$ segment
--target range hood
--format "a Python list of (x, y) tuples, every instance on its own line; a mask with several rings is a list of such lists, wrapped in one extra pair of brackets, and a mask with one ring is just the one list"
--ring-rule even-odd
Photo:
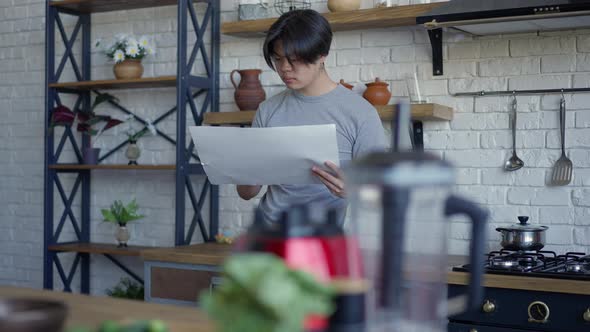
[(449, 27), (464, 31), (476, 35), (487, 35), (538, 31), (559, 30), (590, 27), (590, 0), (452, 0), (417, 18), (417, 24), (423, 24), (429, 29)]

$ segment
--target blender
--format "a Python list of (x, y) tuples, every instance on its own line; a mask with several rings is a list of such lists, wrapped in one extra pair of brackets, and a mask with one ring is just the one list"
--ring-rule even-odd
[[(451, 194), (454, 178), (453, 167), (428, 152), (397, 151), (400, 129), (409, 124), (409, 104), (400, 104), (398, 108), (393, 145), (394, 152), (373, 153), (355, 161), (345, 171), (350, 211), (350, 219), (345, 228), (356, 239), (363, 258), (363, 278), (367, 285), (364, 302), (365, 308), (364, 323), (355, 326), (332, 326), (333, 331), (361, 331), (446, 332), (447, 317), (480, 306), (483, 294), (481, 280), (484, 266), (487, 212), (472, 202)], [(447, 247), (449, 223), (448, 216), (465, 214), (472, 223), (470, 253), (471, 273), (468, 293), (447, 300), (447, 287), (446, 280), (449, 269)]]

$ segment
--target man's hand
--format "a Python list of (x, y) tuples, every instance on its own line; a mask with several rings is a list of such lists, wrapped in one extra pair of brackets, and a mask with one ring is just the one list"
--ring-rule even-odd
[(255, 197), (260, 191), (262, 187), (263, 186), (257, 185), (237, 185), (237, 190), (238, 194), (242, 199), (246, 200), (250, 200), (250, 199)]
[(329, 189), (332, 194), (341, 198), (346, 198), (346, 193), (344, 183), (344, 178), (342, 170), (336, 165), (332, 162), (328, 161), (324, 163), (333, 173), (328, 172), (324, 170), (317, 166), (313, 166), (312, 169), (313, 174)]

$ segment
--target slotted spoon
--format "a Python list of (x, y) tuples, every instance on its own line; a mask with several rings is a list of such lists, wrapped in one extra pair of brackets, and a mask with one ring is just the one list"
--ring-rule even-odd
[(566, 98), (562, 97), (560, 103), (560, 119), (561, 141), (562, 152), (561, 156), (557, 161), (554, 166), (551, 180), (551, 184), (557, 186), (563, 186), (567, 185), (571, 182), (573, 167), (571, 160), (566, 156), (565, 151), (565, 136), (566, 114), (566, 110), (565, 99)]

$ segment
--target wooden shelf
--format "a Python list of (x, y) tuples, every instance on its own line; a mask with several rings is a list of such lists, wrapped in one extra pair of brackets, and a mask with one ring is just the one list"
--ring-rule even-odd
[(135, 9), (172, 5), (176, 5), (178, 0), (62, 0), (60, 1), (51, 1), (49, 5), (55, 7), (74, 11), (84, 13), (106, 12), (111, 11)]
[[(393, 7), (364, 9), (355, 11), (327, 13), (323, 14), (331, 25), (333, 31), (344, 31), (364, 29), (384, 28), (416, 25), (416, 17), (420, 16), (445, 3), (445, 2), (436, 3), (399, 6)], [(262, 37), (276, 20), (276, 18), (268, 18), (270, 19), (251, 20), (232, 22), (223, 23), (220, 31), (224, 34), (242, 37)]]
[(153, 261), (188, 264), (211, 265), (221, 265), (226, 258), (231, 254), (233, 247), (227, 244), (209, 243), (200, 244), (167, 248), (154, 248), (142, 251), (141, 256), (144, 261)]
[(92, 170), (96, 169), (113, 170), (175, 170), (177, 166), (173, 165), (133, 165), (111, 164), (87, 165), (83, 164), (56, 164), (52, 165), (48, 165), (50, 169), (63, 170)]
[(149, 249), (155, 249), (155, 247), (139, 246), (132, 246), (120, 248), (115, 244), (93, 243), (69, 243), (67, 244), (60, 244), (48, 246), (48, 251), (65, 252), (73, 252), (95, 254), (105, 254), (121, 256), (140, 256), (141, 251)]
[[(453, 117), (453, 110), (452, 108), (437, 104), (412, 104), (412, 119), (422, 121), (450, 121)], [(240, 111), (238, 112), (217, 112), (205, 113), (204, 118), (204, 124), (211, 125), (250, 125), (254, 117), (256, 111)], [(384, 106), (378, 106), (376, 107), (380, 117), (384, 121), (391, 121), (395, 112), (394, 105), (388, 105)]]
[(152, 77), (136, 79), (116, 80), (118, 79), (106, 80), (88, 81), (70, 82), (49, 84), (49, 88), (81, 90), (102, 89), (125, 89), (148, 88), (176, 87), (176, 76), (162, 76), (160, 77)]

